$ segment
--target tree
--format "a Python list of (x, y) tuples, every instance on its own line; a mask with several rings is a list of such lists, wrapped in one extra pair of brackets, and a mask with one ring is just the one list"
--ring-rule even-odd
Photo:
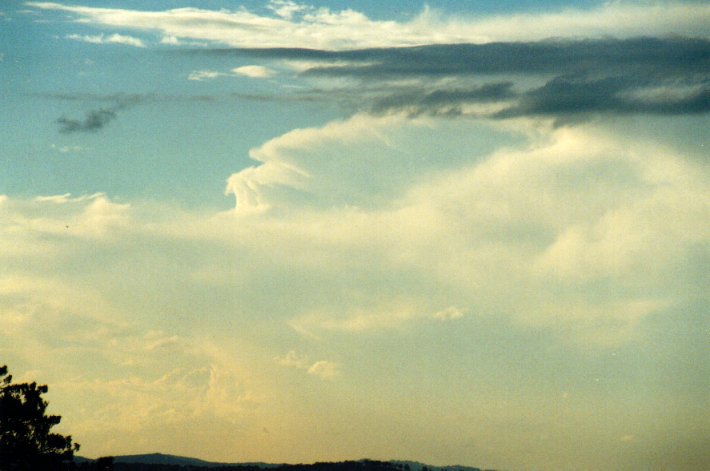
[(8, 372), (7, 366), (1, 366), (0, 371), (0, 471), (45, 470), (49, 471), (70, 469), (73, 464), (73, 455), (79, 448), (79, 444), (72, 443), (72, 437), (50, 432), (51, 428), (60, 423), (61, 417), (56, 415), (46, 415), (47, 402), (41, 396), (49, 391), (47, 385), (38, 385), (34, 382), (30, 383), (12, 384), (12, 377)]

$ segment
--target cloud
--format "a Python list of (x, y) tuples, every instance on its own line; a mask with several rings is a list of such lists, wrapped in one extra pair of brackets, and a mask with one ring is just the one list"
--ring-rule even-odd
[(106, 35), (102, 34), (96, 35), (85, 35), (72, 34), (65, 36), (69, 39), (95, 44), (119, 44), (142, 48), (146, 47), (144, 43), (141, 39), (125, 35), (117, 34)]
[(428, 44), (477, 43), (500, 41), (526, 41), (565, 36), (572, 37), (616, 37), (685, 35), (707, 37), (707, 24), (710, 19), (710, 7), (704, 4), (676, 2), (659, 4), (608, 2), (591, 9), (579, 10), (569, 9), (559, 12), (543, 12), (502, 16), (464, 16), (449, 17), (427, 8), (421, 14), (406, 22), (374, 20), (352, 9), (336, 11), (283, 1), (268, 4), (274, 16), (262, 16), (244, 9), (215, 11), (197, 8), (181, 8), (162, 11), (147, 11), (67, 5), (51, 2), (27, 2), (29, 6), (37, 9), (69, 12), (82, 22), (106, 28), (129, 28), (141, 31), (156, 31), (164, 36), (201, 41), (210, 41), (241, 48), (288, 47), (331, 49), (348, 49), (410, 46)]
[(324, 380), (332, 380), (340, 375), (340, 371), (339, 366), (335, 363), (327, 361), (318, 361), (308, 368), (307, 373), (314, 376), (318, 377)]
[(275, 71), (267, 67), (254, 65), (242, 66), (237, 68), (233, 68), (229, 73), (212, 70), (199, 70), (191, 72), (188, 76), (188, 80), (199, 81), (211, 80), (222, 77), (236, 76), (260, 79), (272, 77), (275, 73)]
[(91, 110), (85, 113), (84, 119), (74, 119), (65, 117), (61, 117), (56, 121), (60, 128), (60, 132), (64, 133), (87, 132), (95, 132), (103, 128), (117, 117), (116, 111), (109, 109), (99, 109), (97, 110)]
[(199, 53), (229, 57), (233, 55), (269, 61), (280, 60), (295, 69), (304, 86), (290, 96), (280, 95), (280, 99), (309, 99), (336, 101), (353, 113), (364, 111), (378, 115), (404, 112), (411, 116), (427, 115), (456, 117), (467, 116), (506, 118), (521, 116), (550, 116), (568, 120), (603, 114), (689, 115), (710, 112), (710, 91), (707, 86), (710, 51), (710, 40), (694, 38), (644, 38), (625, 39), (560, 39), (535, 42), (433, 45), (408, 48), (385, 48), (338, 51), (284, 48), (242, 50), (228, 49), (206, 50)]
[(296, 13), (307, 11), (308, 7), (304, 5), (295, 2), (291, 0), (269, 0), (267, 7), (271, 10), (278, 16), (287, 20), (291, 20)]
[(232, 69), (232, 72), (237, 75), (252, 78), (268, 78), (273, 76), (275, 72), (273, 70), (263, 66), (253, 65), (243, 66), (236, 68)]
[[(466, 109), (473, 105), (502, 103), (504, 106), (518, 95), (512, 90), (513, 82), (499, 82), (467, 87), (453, 86), (436, 88), (432, 90), (415, 86), (408, 87), (409, 89), (399, 92), (395, 86), (391, 93), (385, 93), (373, 96), (369, 111), (375, 114), (397, 113), (403, 111), (414, 117), (423, 114), (449, 116), (453, 116), (472, 113)], [(484, 109), (481, 114), (487, 114), (491, 112)]]
[(361, 308), (350, 311), (339, 310), (338, 314), (318, 312), (304, 315), (289, 321), (289, 325), (298, 332), (307, 336), (318, 337), (320, 332), (342, 332), (354, 334), (372, 333), (384, 330), (395, 330), (414, 320), (420, 316), (417, 310), (417, 303), (391, 300), (388, 305), (367, 309)]
[[(427, 171), (436, 172), (461, 164), (462, 154), (443, 159), (437, 146), (429, 147), (424, 135), (438, 142), (438, 136), (444, 128), (441, 123), (427, 120), (411, 120), (402, 115), (372, 116), (360, 114), (343, 121), (334, 121), (321, 128), (297, 129), (273, 139), (250, 151), (250, 156), (258, 165), (246, 168), (228, 177), (226, 192), (235, 195), (238, 213), (257, 213), (276, 206), (326, 208), (334, 207), (371, 208), (388, 204), (409, 185), (421, 178)], [(474, 159), (494, 147), (492, 139), (477, 140), (467, 137), (456, 137), (462, 146), (469, 146), (467, 158)], [(506, 131), (478, 122), (473, 125), (474, 129), (485, 129), (493, 136), (499, 137), (507, 142), (516, 142), (515, 132)], [(446, 133), (473, 129), (468, 125), (453, 125)], [(346, 158), (333, 158), (334, 149), (338, 149)], [(343, 173), (349, 174), (347, 179), (342, 178)]]
[[(299, 332), (320, 337), (340, 332), (367, 333), (401, 326), (436, 310), (431, 303), (456, 306), (461, 312), (500, 309), (522, 322), (576, 331), (568, 335), (584, 343), (613, 344), (631, 336), (640, 320), (684, 302), (675, 288), (658, 286), (664, 271), (674, 272), (675, 260), (682, 260), (705, 233), (696, 222), (702, 219), (700, 201), (704, 185), (692, 162), (651, 140), (627, 140), (591, 125), (549, 130), (531, 127), (523, 121), (476, 127), (476, 123), (357, 116), (347, 121), (286, 134), (252, 153), (263, 162), (229, 181), (237, 195), (237, 215), (263, 218), (298, 213), (309, 236), (328, 246), (343, 244), (356, 254), (360, 247), (373, 247), (374, 253), (363, 258), (385, 264), (388, 268), (370, 268), (392, 275), (379, 283), (389, 288), (389, 295), (371, 292), (372, 299), (390, 300), (369, 305), (312, 308), (292, 317), (290, 325)], [(424, 291), (412, 300), (410, 291), (397, 289), (396, 278), (427, 272), (425, 285), (440, 283), (438, 293)], [(378, 178), (367, 195), (357, 192), (363, 185), (358, 178), (360, 164)], [(490, 132), (507, 128), (531, 133), (520, 143), (513, 133), (492, 138)], [(501, 150), (474, 149), (471, 143), (493, 139)], [(461, 298), (447, 300), (445, 287), (469, 293)], [(593, 285), (602, 298), (592, 302), (584, 292)], [(399, 310), (390, 302), (394, 296), (406, 301)], [(611, 283), (619, 296), (603, 298)], [(439, 317), (456, 317), (455, 310), (445, 311)], [(419, 157), (436, 155), (435, 165)], [(647, 286), (626, 291), (620, 285)], [(366, 143), (378, 142), (374, 155)], [(407, 184), (399, 187), (401, 171)], [(430, 142), (433, 147), (421, 148), (422, 142)], [(397, 164), (386, 159), (397, 154)], [(666, 226), (661, 219), (670, 218), (673, 222)]]
[(305, 370), (307, 374), (317, 377), (324, 380), (332, 380), (341, 375), (339, 364), (330, 361), (322, 360), (311, 363), (306, 355), (302, 355), (291, 349), (284, 357), (276, 357), (275, 360), (282, 366)]
[[(473, 114), (501, 117), (536, 115), (581, 115), (593, 113), (682, 114), (707, 113), (710, 109), (710, 90), (707, 86), (710, 51), (708, 40), (679, 38), (671, 39), (638, 38), (621, 40), (616, 39), (548, 41), (528, 43), (509, 43), (442, 45), (400, 49), (383, 49), (324, 53), (322, 65), (313, 65), (301, 73), (305, 76), (357, 79), (365, 84), (350, 85), (347, 93), (352, 94), (352, 89), (361, 90), (365, 102), (371, 112), (380, 113), (405, 111), (413, 115), (426, 114), (452, 115)], [(298, 57), (301, 51), (271, 51), (288, 57)], [(371, 88), (372, 83), (379, 84), (380, 90)], [(330, 61), (349, 61), (332, 65)]]
[(199, 81), (210, 80), (226, 75), (226, 74), (217, 71), (211, 70), (200, 70), (191, 72), (188, 76), (188, 80), (195, 81)]
[[(646, 391), (646, 379), (634, 380), (639, 371), (656, 378), (668, 394), (685, 394), (668, 416), (695, 408), (694, 397), (703, 397), (702, 322), (706, 301), (708, 168), (658, 132), (676, 121), (663, 117), (641, 125), (628, 117), (553, 129), (542, 120), (451, 120), (444, 117), (362, 116), (285, 134), (255, 149), (254, 174), (241, 176), (268, 210), (213, 213), (133, 200), (129, 206), (104, 195), (50, 195), (42, 198), (0, 197), (0, 353), (15, 369), (40, 371), (38, 379), (52, 385), (52, 405), (66, 417), (66, 425), (92, 455), (130, 452), (121, 437), (130, 435), (133, 446), (208, 451), (218, 456), (227, 436), (264, 454), (274, 445), (259, 432), (266, 426), (280, 443), (316, 412), (347, 424), (375, 406), (387, 410), (403, 401), (392, 417), (403, 417), (433, 391), (429, 374), (439, 379), (457, 416), (479, 403), (484, 418), (509, 385), (521, 378), (538, 398), (557, 397), (562, 387), (578, 399), (585, 395), (579, 384), (607, 372), (604, 389)], [(370, 387), (360, 406), (344, 412), (341, 394), (329, 393), (331, 384), (313, 401), (314, 380), (339, 377)], [(704, 136), (707, 116), (682, 118), (688, 136)], [(483, 376), (495, 385), (490, 395), (468, 399)], [(492, 421), (517, 422), (530, 409), (512, 410)], [(534, 370), (542, 357), (568, 373)], [(299, 170), (287, 178), (260, 167)], [(613, 429), (614, 442), (629, 432), (620, 426)], [(188, 430), (175, 446), (173, 430)], [(652, 359), (629, 353), (654, 351)], [(508, 404), (520, 396), (503, 397)]]
[(348, 312), (341, 312), (337, 314), (320, 312), (309, 313), (290, 320), (289, 325), (296, 331), (308, 337), (319, 338), (325, 333), (342, 333), (366, 335), (383, 331), (393, 331), (400, 330), (427, 319), (432, 319), (443, 322), (457, 320), (463, 318), (465, 314), (462, 310), (454, 306), (432, 313), (427, 313), (420, 300), (403, 300), (389, 300), (387, 304), (369, 309), (359, 309)]
[(282, 366), (291, 367), (302, 369), (309, 369), (309, 361), (307, 356), (299, 354), (296, 351), (292, 350), (282, 357), (276, 357), (276, 361)]
[(445, 321), (456, 320), (462, 318), (465, 314), (458, 308), (454, 306), (451, 306), (443, 310), (436, 312), (433, 316), (436, 320)]
[[(307, 70), (306, 74), (362, 77), (393, 77), (397, 78), (423, 76), (524, 74), (548, 74), (563, 75), (589, 73), (617, 74), (629, 69), (635, 73), (652, 72), (662, 77), (674, 76), (705, 72), (710, 41), (698, 38), (672, 38), (666, 39), (644, 37), (625, 39), (553, 39), (531, 42), (500, 42), (484, 44), (465, 44), (431, 45), (407, 48), (383, 48), (352, 51), (302, 51), (297, 49), (265, 50), (260, 53), (297, 59), (303, 56), (325, 60), (345, 60), (350, 64), (330, 66), (317, 66)], [(243, 54), (259, 54), (259, 51), (244, 51)]]
[(564, 78), (560, 77), (550, 81), (543, 86), (523, 94), (518, 104), (496, 113), (500, 117), (535, 115), (543, 115), (563, 117), (573, 115), (583, 115), (592, 113), (657, 114), (677, 115), (705, 113), (710, 112), (710, 87), (700, 85), (690, 90), (685, 86), (676, 88), (672, 85), (666, 88), (667, 94), (652, 96), (643, 92), (660, 83), (643, 80), (635, 80), (629, 77), (611, 77), (593, 80), (582, 78)]
[(62, 154), (75, 153), (79, 153), (84, 151), (85, 149), (83, 147), (79, 146), (62, 146), (54, 144), (51, 144), (50, 148), (57, 151)]
[(56, 120), (61, 133), (69, 134), (79, 132), (96, 132), (101, 130), (117, 118), (119, 111), (125, 110), (140, 103), (147, 101), (149, 97), (145, 95), (125, 95), (121, 94), (108, 96), (80, 95), (63, 95), (49, 95), (54, 98), (83, 101), (94, 101), (98, 99), (101, 101), (110, 101), (114, 103), (112, 106), (86, 111), (83, 119), (70, 118), (63, 116)]
[[(423, 328), (427, 319), (453, 320), (463, 313), (476, 312), (476, 319), (498, 316), (554, 332), (570, 343), (610, 345), (626, 342), (644, 320), (681, 307), (692, 299), (693, 275), (708, 230), (703, 226), (707, 186), (699, 163), (648, 133), (619, 136), (611, 132), (620, 123), (589, 123), (569, 128), (550, 129), (535, 121), (452, 121), (441, 118), (376, 117), (360, 115), (341, 122), (288, 133), (252, 151), (261, 159), (231, 182), (237, 195), (237, 211), (216, 216), (147, 210), (116, 203), (104, 195), (74, 198), (65, 194), (26, 201), (6, 197), (0, 206), (5, 224), (0, 236), (0, 257), (9, 270), (46, 270), (46, 261), (62, 254), (73, 261), (64, 267), (64, 276), (82, 285), (85, 272), (109, 281), (114, 265), (133, 273), (118, 285), (106, 282), (99, 290), (130, 289), (141, 293), (154, 277), (160, 278), (161, 291), (146, 297), (144, 310), (179, 312), (178, 319), (192, 319), (190, 312), (204, 312), (202, 292), (219, 299), (240, 299), (240, 317), (267, 311), (284, 328), (324, 339), (353, 334), (368, 336), (380, 332)], [(80, 248), (92, 241), (92, 257), (86, 258)], [(163, 262), (172, 268), (174, 275), (164, 276)], [(93, 258), (102, 260), (106, 267), (92, 265)], [(186, 255), (174, 258), (180, 246)], [(232, 316), (230, 306), (222, 314)]]
[[(352, 10), (334, 12), (327, 9), (316, 9), (291, 2), (275, 2), (268, 5), (275, 16), (261, 16), (244, 9), (231, 12), (187, 8), (157, 12), (66, 6), (53, 3), (32, 3), (36, 8), (74, 12), (80, 20), (101, 26), (157, 30), (172, 43), (209, 39), (235, 49), (189, 50), (189, 54), (235, 55), (270, 61), (279, 60), (299, 69), (298, 77), (307, 87), (271, 99), (310, 99), (339, 101), (352, 113), (363, 111), (378, 114), (405, 112), (411, 116), (484, 116), (505, 119), (522, 116), (550, 116), (562, 123), (581, 120), (600, 114), (682, 115), (710, 112), (710, 90), (707, 85), (710, 66), (710, 40), (696, 28), (695, 20), (710, 17), (710, 6), (676, 3), (665, 5), (607, 3), (592, 10), (534, 14), (482, 19), (468, 18), (447, 19), (427, 11), (408, 23), (373, 21)], [(262, 64), (253, 64), (222, 71), (207, 69), (191, 72), (189, 80), (202, 81), (232, 75), (264, 79), (275, 75), (274, 69)], [(554, 38), (533, 34), (511, 37), (496, 35), (478, 41), (471, 32), (506, 23), (525, 26), (500, 31), (536, 31), (540, 23), (555, 32)], [(653, 15), (672, 19), (673, 35), (663, 29)], [(82, 36), (91, 41), (109, 41), (113, 36)], [(612, 34), (601, 33), (605, 21), (617, 28)], [(77, 120), (71, 120), (66, 129), (84, 129)], [(376, 40), (371, 35), (378, 29), (388, 32)], [(308, 40), (299, 41), (299, 35), (312, 30)], [(564, 31), (568, 22), (575, 25), (573, 34)], [(287, 43), (270, 31), (282, 31)], [(617, 14), (627, 19), (623, 24), (616, 20)], [(98, 113), (88, 124), (100, 122)], [(643, 27), (642, 33), (629, 34)]]

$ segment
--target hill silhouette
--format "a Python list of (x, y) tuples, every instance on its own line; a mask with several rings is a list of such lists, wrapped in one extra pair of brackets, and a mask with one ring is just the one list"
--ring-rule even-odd
[[(211, 469), (218, 469), (222, 471), (263, 471), (267, 470), (288, 471), (380, 471), (483, 471), (479, 468), (464, 466), (434, 466), (412, 461), (381, 461), (367, 459), (337, 462), (318, 462), (310, 464), (273, 464), (260, 462), (246, 463), (228, 463), (212, 462), (193, 458), (157, 453), (148, 454), (117, 456), (113, 458), (113, 465), (111, 469), (115, 471), (199, 471)], [(97, 469), (106, 470), (107, 468), (97, 468), (97, 460), (76, 457), (77, 469), (88, 471)]]

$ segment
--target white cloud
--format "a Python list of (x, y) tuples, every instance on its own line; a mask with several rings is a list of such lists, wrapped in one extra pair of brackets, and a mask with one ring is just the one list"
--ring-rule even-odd
[(438, 320), (443, 321), (447, 321), (459, 319), (465, 315), (463, 311), (458, 308), (454, 306), (451, 306), (443, 310), (436, 312), (433, 317)]
[(283, 366), (289, 367), (293, 367), (301, 369), (309, 369), (309, 361), (307, 356), (300, 354), (293, 350), (291, 350), (284, 356), (275, 358), (278, 363)]
[[(707, 296), (703, 281), (709, 236), (707, 202), (710, 192), (705, 164), (654, 138), (655, 122), (646, 138), (619, 136), (612, 128), (625, 128), (626, 121), (558, 128), (527, 120), (488, 123), (466, 120), (359, 117), (288, 133), (254, 149), (255, 167), (238, 177), (247, 194), (268, 211), (213, 214), (184, 211), (166, 204), (120, 203), (102, 194), (84, 196), (54, 195), (34, 198), (0, 197), (0, 354), (7, 363), (42, 373), (38, 380), (52, 384), (52, 405), (66, 417), (69, 429), (92, 454), (130, 452), (118, 438), (129, 433), (140, 445), (170, 452), (170, 434), (155, 430), (186, 430), (182, 450), (207, 450), (219, 457), (217, 435), (232, 436), (264, 453), (273, 445), (252, 436), (267, 426), (279, 440), (289, 435), (283, 417), (296, 424), (309, 415), (307, 379), (368, 378), (390, 385), (381, 353), (392, 353), (391, 362), (404, 360), (403, 369), (416, 368), (445, 328), (458, 330), (444, 353), (464, 357), (456, 340), (488, 325), (536, 334), (526, 338), (560, 339), (549, 351), (589, 350), (599, 360), (610, 347), (643, 346), (644, 322), (678, 313)], [(566, 383), (572, 399), (584, 394)], [(344, 422), (358, 413), (336, 412)], [(363, 399), (366, 408), (383, 396)], [(629, 431), (614, 429), (614, 441)]]
[(307, 373), (311, 375), (316, 376), (324, 380), (332, 380), (340, 375), (340, 371), (339, 366), (335, 363), (327, 361), (318, 361), (308, 368)]
[[(7, 225), (0, 229), (0, 233), (13, 240), (12, 246), (20, 253), (26, 250), (39, 250), (52, 244), (47, 245), (47, 238), (112, 239), (122, 229), (126, 227), (130, 220), (130, 205), (112, 202), (103, 192), (97, 194), (75, 197), (68, 194), (61, 195), (39, 196), (30, 201), (16, 200), (11, 199), (2, 208), (2, 214)], [(5, 247), (0, 247), (0, 252), (4, 251)]]
[(195, 8), (182, 8), (163, 11), (145, 11), (64, 5), (51, 2), (28, 2), (33, 8), (65, 11), (75, 14), (80, 22), (111, 28), (130, 28), (142, 31), (156, 31), (165, 37), (216, 42), (235, 47), (301, 47), (331, 49), (344, 49), (472, 42), (476, 43), (515, 40), (537, 40), (552, 37), (598, 37), (609, 35), (624, 37), (678, 34), (707, 37), (707, 25), (710, 21), (710, 6), (696, 3), (686, 4), (679, 2), (656, 4), (609, 2), (589, 10), (566, 9), (560, 12), (545, 12), (488, 17), (459, 15), (451, 18), (427, 9), (411, 21), (405, 22), (373, 20), (354, 10), (333, 11), (326, 8), (314, 9), (287, 0), (269, 4), (276, 16), (261, 16), (243, 9), (233, 11), (223, 10), (218, 11)]
[[(97, 255), (117, 243), (123, 258), (119, 263), (133, 274), (119, 284), (143, 291), (162, 260), (175, 271), (170, 277), (158, 276), (168, 293), (173, 283), (185, 283), (199, 291), (204, 287), (228, 294), (235, 283), (253, 294), (240, 294), (246, 311), (272, 310), (274, 318), (313, 338), (423, 327), (425, 319), (452, 320), (469, 311), (478, 317), (504, 314), (515, 321), (559, 332), (570, 342), (612, 344), (627, 341), (641, 320), (687, 303), (693, 253), (708, 240), (705, 171), (681, 154), (654, 141), (615, 137), (600, 124), (554, 129), (528, 121), (498, 123), (358, 116), (318, 128), (294, 130), (251, 151), (260, 164), (232, 176), (229, 189), (237, 194), (237, 212), (210, 216), (121, 205), (100, 194), (87, 197), (53, 196), (30, 201), (6, 198), (1, 205), (0, 255), (6, 264), (22, 264), (25, 273), (44, 269), (47, 260), (75, 255), (71, 270), (106, 271), (82, 256), (81, 246), (90, 242)], [(186, 244), (186, 252), (177, 257), (171, 244)], [(274, 306), (272, 299), (291, 299), (282, 306)], [(264, 284), (273, 287), (269, 293), (253, 288)], [(110, 271), (95, 279), (109, 280)], [(492, 147), (480, 146), (485, 141), (497, 143)], [(115, 289), (106, 281), (101, 290)], [(71, 272), (80, 281), (83, 271)]]
[(226, 75), (224, 73), (212, 70), (199, 70), (191, 72), (188, 76), (188, 80), (194, 81), (198, 81), (211, 80)]
[(80, 146), (74, 145), (70, 146), (66, 145), (62, 146), (54, 144), (51, 144), (51, 149), (55, 150), (60, 153), (63, 154), (75, 153), (79, 153), (84, 151), (84, 148)]
[(308, 374), (324, 380), (330, 380), (334, 379), (340, 375), (340, 368), (338, 364), (330, 361), (322, 360), (311, 363), (307, 355), (300, 354), (293, 350), (291, 350), (284, 356), (274, 358), (278, 364), (282, 366), (304, 370)]
[[(250, 157), (261, 164), (229, 176), (226, 192), (235, 195), (239, 213), (264, 211), (274, 206), (353, 207), (369, 208), (388, 203), (409, 186), (424, 178), (426, 173), (437, 173), (458, 164), (464, 147), (469, 154), (465, 158), (474, 160), (489, 148), (490, 140), (473, 138), (487, 132), (513, 143), (515, 133), (494, 129), (480, 122), (463, 125), (456, 123), (445, 126), (440, 122), (425, 119), (410, 120), (403, 116), (374, 117), (366, 115), (357, 115), (347, 120), (332, 122), (321, 128), (297, 129), (273, 139), (250, 151)], [(443, 149), (456, 147), (452, 156), (445, 155)], [(443, 140), (457, 139), (449, 143)]]
[(163, 36), (160, 41), (161, 44), (177, 46), (184, 44), (181, 40), (174, 36)]
[(65, 36), (70, 39), (95, 44), (119, 44), (142, 48), (146, 47), (144, 43), (141, 39), (130, 36), (118, 34), (104, 35), (105, 34), (93, 35), (85, 35), (72, 34)]
[(237, 76), (260, 79), (272, 77), (275, 73), (275, 71), (263, 66), (251, 65), (249, 66), (244, 66), (232, 69), (230, 73), (228, 73), (212, 70), (198, 70), (191, 72), (188, 76), (188, 80), (197, 81), (213, 80), (220, 77)]
[(272, 11), (278, 16), (288, 20), (292, 19), (295, 14), (301, 12), (309, 10), (305, 5), (299, 4), (291, 0), (270, 0), (267, 6)]
[(397, 329), (419, 317), (415, 303), (399, 301), (393, 302), (389, 305), (370, 309), (357, 309), (351, 312), (323, 313), (309, 313), (289, 321), (289, 325), (296, 331), (306, 335), (318, 337), (319, 332), (336, 332), (365, 333), (383, 330)]
[[(519, 146), (511, 133), (497, 143), (508, 149), (475, 151), (472, 142), (482, 141), (494, 131), (468, 121), (466, 131), (434, 120), (400, 121), (395, 118), (356, 117), (319, 128), (292, 131), (251, 152), (263, 164), (231, 176), (228, 189), (237, 195), (237, 216), (271, 208), (259, 218), (278, 218), (285, 214), (300, 215), (289, 230), (292, 237), (311, 237), (354, 254), (364, 250), (377, 273), (395, 273), (405, 267), (411, 273), (425, 273), (429, 282), (456, 292), (460, 298), (447, 301), (444, 292), (438, 302), (455, 302), (459, 312), (495, 308), (508, 313), (522, 323), (542, 324), (564, 331), (574, 325), (575, 334), (568, 337), (593, 343), (612, 344), (629, 338), (639, 320), (683, 302), (681, 283), (672, 287), (662, 280), (671, 275), (692, 248), (710, 236), (702, 224), (707, 186), (691, 162), (654, 142), (636, 142), (617, 138), (597, 125), (562, 128), (528, 127), (525, 121), (497, 125), (527, 132), (529, 141)], [(426, 299), (431, 293), (409, 299), (401, 309), (387, 303), (406, 292), (394, 293), (378, 307), (358, 305), (314, 309), (293, 317), (290, 323), (298, 331), (319, 337), (328, 332), (368, 332), (398, 327), (434, 310)], [(454, 310), (445, 310), (432, 315), (438, 319), (458, 317)], [(592, 301), (587, 289), (596, 282), (600, 300)], [(614, 296), (603, 298), (609, 283), (615, 284)], [(428, 155), (438, 157), (433, 163), (423, 157)], [(422, 149), (422, 141), (433, 145)]]
[(200, 47), (204, 47), (209, 45), (203, 41), (196, 41), (186, 40), (170, 35), (163, 35), (160, 39), (160, 44), (168, 46), (183, 46)]
[(271, 69), (263, 66), (253, 65), (249, 65), (232, 69), (232, 72), (237, 75), (252, 78), (267, 78), (271, 77), (276, 73)]
[(386, 330), (397, 330), (426, 319), (434, 319), (440, 321), (452, 321), (464, 317), (465, 313), (457, 307), (452, 306), (432, 314), (427, 314), (422, 300), (399, 301), (390, 301), (388, 305), (370, 309), (357, 309), (351, 312), (350, 311), (334, 313), (314, 312), (306, 314), (290, 320), (289, 325), (296, 331), (306, 336), (318, 339), (322, 337), (324, 333), (335, 333), (342, 332), (354, 334), (366, 334)]

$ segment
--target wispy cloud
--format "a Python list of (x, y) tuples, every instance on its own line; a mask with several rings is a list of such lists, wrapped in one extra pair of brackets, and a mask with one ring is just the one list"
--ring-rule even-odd
[(83, 147), (75, 145), (63, 145), (51, 144), (50, 148), (57, 151), (62, 154), (75, 153), (79, 153), (85, 150)]
[(710, 7), (704, 4), (675, 2), (659, 4), (608, 2), (589, 10), (568, 9), (562, 12), (547, 12), (488, 17), (472, 16), (447, 17), (428, 8), (408, 22), (373, 20), (354, 10), (335, 11), (325, 8), (315, 8), (291, 1), (270, 2), (272, 16), (264, 16), (242, 9), (233, 11), (221, 10), (217, 11), (195, 8), (182, 8), (163, 11), (148, 11), (69, 5), (52, 2), (27, 2), (28, 6), (39, 9), (64, 11), (75, 15), (80, 21), (108, 28), (130, 28), (146, 31), (157, 31), (166, 37), (215, 42), (236, 47), (252, 48), (265, 47), (296, 47), (330, 49), (353, 49), (367, 47), (392, 47), (428, 44), (475, 43), (498, 41), (522, 41), (537, 40), (555, 36), (598, 37), (609, 35), (620, 37), (679, 34), (707, 37), (707, 25), (710, 20)]
[(465, 313), (459, 308), (454, 306), (451, 306), (443, 310), (437, 312), (432, 316), (436, 319), (442, 321), (450, 321), (460, 319), (464, 317)]
[(226, 74), (218, 71), (210, 70), (199, 70), (191, 72), (188, 76), (188, 80), (195, 81), (201, 81), (210, 80), (226, 75)]
[(222, 72), (214, 70), (198, 70), (191, 72), (188, 76), (188, 80), (197, 81), (213, 80), (222, 77), (226, 77), (230, 76), (235, 77), (243, 77), (259, 79), (268, 78), (274, 76), (276, 72), (268, 67), (256, 65), (248, 65), (234, 68), (229, 72)]
[(141, 39), (130, 36), (118, 34), (104, 35), (105, 34), (93, 35), (85, 35), (72, 34), (65, 36), (70, 39), (95, 44), (119, 44), (142, 48), (147, 47)]

